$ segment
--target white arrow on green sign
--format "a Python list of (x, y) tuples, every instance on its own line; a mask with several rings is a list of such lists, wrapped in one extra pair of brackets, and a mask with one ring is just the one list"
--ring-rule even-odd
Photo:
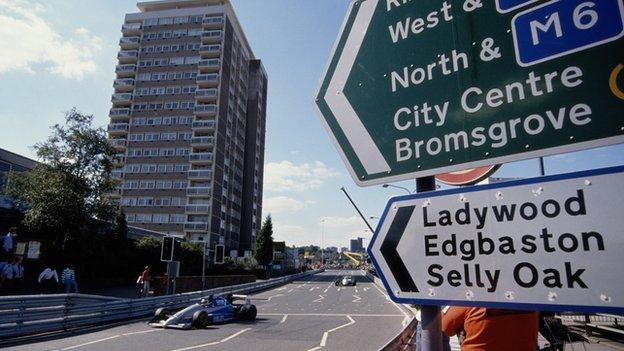
[(359, 0), (352, 2), (315, 98), (321, 119), (357, 184), (371, 185), (548, 155), (620, 143), (624, 141), (624, 57), (617, 54), (623, 52), (624, 6), (620, 0), (576, 0), (541, 2), (527, 1), (441, 0)]

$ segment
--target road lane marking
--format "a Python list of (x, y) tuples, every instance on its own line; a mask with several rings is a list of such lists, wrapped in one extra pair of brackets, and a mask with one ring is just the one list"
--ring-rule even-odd
[(73, 349), (78, 348), (84, 346), (90, 345), (117, 338), (118, 338), (122, 335), (116, 335), (109, 337), (84, 343), (77, 345), (72, 346), (60, 349), (64, 351)]
[(258, 316), (283, 316), (287, 314), (289, 316), (308, 316), (331, 317), (344, 317), (348, 316), (357, 317), (403, 317), (405, 316), (402, 314), (348, 314), (314, 313), (258, 313)]
[(285, 323), (288, 317), (288, 314), (286, 314), (279, 323), (280, 324), (281, 324)]
[(321, 347), (325, 347), (326, 346), (326, 342), (329, 335), (329, 333), (331, 333), (342, 328), (348, 327), (349, 326), (355, 324), (355, 320), (349, 315), (345, 316), (350, 320), (348, 323), (342, 325), (324, 332), (320, 345)]
[(354, 295), (352, 296), (356, 298), (351, 302), (357, 302), (357, 303), (361, 302), (360, 299), (361, 301), (361, 297), (357, 295)]
[(319, 297), (320, 298), (312, 301), (314, 302), (320, 302), (326, 297), (323, 295), (318, 295)]
[(125, 333), (124, 333), (120, 335), (127, 336), (139, 334), (143, 334), (147, 333), (156, 332), (160, 330), (161, 329), (151, 329), (149, 330), (141, 331)]
[(151, 329), (149, 330), (140, 331), (134, 332), (123, 333), (121, 334), (115, 335), (105, 338), (92, 341), (60, 349), (61, 350), (65, 351), (70, 350), (84, 346), (90, 345), (118, 338), (124, 336), (129, 336), (133, 335), (150, 333), (159, 331), (161, 329)]
[(221, 342), (219, 341), (214, 341), (216, 342), (211, 342), (209, 343), (182, 348), (171, 350), (172, 351), (185, 351), (193, 349), (202, 348), (208, 346), (218, 345)]
[(287, 289), (286, 287), (284, 287), (276, 289), (276, 291), (281, 291)]
[(358, 293), (358, 289), (359, 288), (355, 287), (355, 292)]
[(248, 331), (252, 329), (253, 328), (246, 328), (221, 340), (199, 345), (190, 346), (182, 348), (171, 350), (169, 351), (184, 351), (201, 348), (209, 346), (212, 346), (217, 345), (221, 343), (224, 343)]
[(306, 351), (314, 351), (319, 350), (322, 348), (319, 346), (317, 346), (308, 350)]
[(287, 293), (291, 293), (294, 289), (291, 289), (287, 291)]
[(365, 287), (363, 288), (364, 292), (368, 291), (370, 289), (367, 287)]
[(278, 295), (274, 295), (267, 298), (267, 301), (271, 301), (271, 299), (276, 297), (285, 296), (282, 294), (276, 294)]
[(243, 333), (248, 331), (252, 329), (250, 328), (246, 328), (236, 333), (221, 340), (220, 339), (220, 343), (223, 343), (228, 341), (238, 336)]
[(407, 319), (409, 318), (407, 313), (402, 309), (393, 301), (390, 298), (386, 293), (373, 282), (373, 286), (384, 296), (385, 296), (387, 300), (393, 304), (405, 317)]

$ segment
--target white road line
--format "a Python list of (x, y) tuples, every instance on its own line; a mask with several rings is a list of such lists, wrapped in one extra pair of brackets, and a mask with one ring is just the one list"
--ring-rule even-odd
[(286, 314), (279, 323), (280, 324), (281, 324), (285, 323), (288, 317), (288, 314)]
[(135, 332), (124, 333), (120, 335), (125, 336), (127, 336), (139, 334), (143, 334), (147, 333), (156, 332), (160, 330), (161, 329), (152, 329), (148, 330)]
[(355, 287), (355, 292), (358, 293), (358, 289), (359, 288)]
[(354, 295), (352, 296), (356, 298), (351, 302), (357, 302), (357, 303), (361, 302), (360, 299), (361, 301), (361, 297), (357, 295)]
[(274, 295), (267, 298), (267, 301), (271, 301), (271, 299), (276, 297), (285, 296), (282, 294), (276, 294), (278, 295)]
[(368, 291), (369, 288), (368, 287), (364, 287), (363, 289), (365, 292)]
[(287, 288), (286, 287), (282, 287), (282, 288), (275, 289), (278, 291), (286, 290)]
[(113, 339), (118, 338), (122, 335), (115, 335), (110, 337), (109, 337), (84, 343), (78, 345), (67, 347), (60, 350), (69, 350), (97, 343)]
[(251, 330), (251, 328), (246, 328), (236, 333), (221, 340), (220, 343), (223, 343), (228, 341), (234, 338), (247, 331)]
[(319, 350), (322, 348), (319, 346), (317, 346), (308, 350), (306, 351), (314, 351)]
[(336, 290), (339, 291), (343, 288), (340, 287)]
[(373, 286), (384, 296), (386, 297), (386, 299), (392, 303), (405, 317), (407, 319), (409, 319), (408, 314), (402, 309), (393, 301), (392, 301), (386, 293), (373, 282)]
[(287, 291), (287, 293), (291, 293), (294, 289), (291, 289)]
[(216, 342), (212, 342), (204, 344), (192, 346), (187, 347), (173, 350), (170, 351), (184, 351), (193, 349), (202, 348), (208, 346), (218, 345), (221, 342), (219, 341), (214, 341)]
[(219, 341), (216, 341), (204, 344), (191, 346), (188, 347), (171, 350), (169, 351), (184, 351), (201, 348), (209, 346), (213, 346), (222, 343), (224, 343), (238, 336), (243, 333), (252, 329), (253, 328), (246, 328)]
[(322, 300), (326, 297), (323, 295), (318, 295), (319, 297), (320, 298), (312, 301), (315, 302), (321, 302), (321, 300)]
[[(404, 314), (342, 314), (320, 313), (287, 313), (288, 316), (308, 316), (331, 317), (344, 317), (348, 316), (357, 317), (404, 317)], [(258, 313), (258, 316), (282, 316), (286, 315), (286, 313)]]
[(322, 347), (326, 346), (326, 342), (329, 335), (329, 333), (333, 332), (342, 328), (347, 327), (356, 323), (350, 315), (345, 316), (350, 320), (350, 322), (324, 332), (320, 345)]

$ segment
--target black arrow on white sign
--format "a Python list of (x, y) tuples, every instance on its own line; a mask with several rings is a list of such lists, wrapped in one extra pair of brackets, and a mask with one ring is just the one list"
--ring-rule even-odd
[(415, 206), (408, 206), (398, 208), (397, 212), (380, 248), (381, 253), (388, 265), (390, 270), (402, 292), (419, 292), (419, 291), (407, 269), (397, 250), (398, 245), (405, 231), (407, 225), (413, 213)]

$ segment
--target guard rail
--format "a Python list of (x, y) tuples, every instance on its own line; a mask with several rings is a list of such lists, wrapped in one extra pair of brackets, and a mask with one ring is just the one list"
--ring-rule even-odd
[(125, 299), (91, 295), (73, 294), (38, 295), (20, 296), (0, 296), (0, 340), (37, 334), (67, 331), (78, 328), (149, 316), (159, 307), (163, 307), (175, 309), (184, 307), (199, 300), (203, 297), (210, 294), (246, 294), (267, 289), (284, 284), (299, 278), (318, 273), (318, 270), (257, 282), (216, 288), (207, 290), (155, 297), (136, 299)]

